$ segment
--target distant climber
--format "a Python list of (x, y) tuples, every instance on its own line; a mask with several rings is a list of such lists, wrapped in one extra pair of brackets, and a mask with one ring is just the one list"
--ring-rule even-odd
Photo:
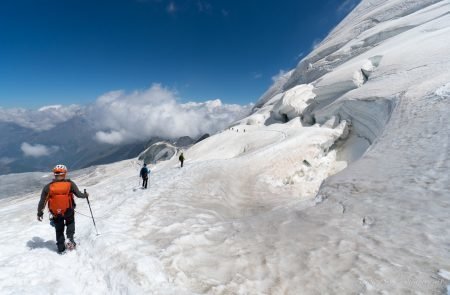
[[(50, 213), (50, 224), (55, 227), (58, 253), (62, 253), (66, 250), (66, 246), (70, 250), (75, 248), (76, 244), (74, 240), (75, 226), (75, 220), (74, 209), (76, 205), (73, 198), (74, 193), (78, 198), (87, 198), (90, 194), (80, 192), (76, 184), (69, 179), (66, 179), (67, 169), (65, 165), (58, 165), (53, 168), (54, 180), (45, 186), (42, 191), (37, 211), (37, 217), (38, 221), (42, 221), (43, 217), (43, 211), (47, 202)], [(65, 243), (64, 230), (66, 226), (66, 234), (69, 242)]]
[(185, 160), (183, 152), (182, 151), (179, 157), (179, 160), (181, 164), (181, 167), (183, 167), (184, 160)]
[(146, 164), (144, 162), (144, 164), (141, 170), (140, 171), (140, 176), (143, 180), (142, 187), (143, 189), (147, 189), (148, 179), (148, 177), (151, 171), (148, 169)]

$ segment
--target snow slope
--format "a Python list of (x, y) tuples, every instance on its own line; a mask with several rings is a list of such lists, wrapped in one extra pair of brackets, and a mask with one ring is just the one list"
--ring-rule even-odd
[(74, 178), (79, 186), (88, 189), (100, 236), (95, 234), (87, 205), (83, 200), (78, 200), (77, 229), (78, 250), (63, 256), (56, 255), (53, 229), (45, 223), (37, 223), (35, 215), (39, 192), (0, 199), (0, 289), (2, 294), (387, 294), (444, 294), (448, 292), (450, 265), (450, 210), (449, 150), (450, 120), (450, 1), (363, 0), (361, 4), (310, 54), (292, 71), (285, 75), (260, 99), (251, 115), (223, 131), (200, 142), (184, 152), (186, 159), (184, 168), (178, 168), (177, 156), (153, 166), (148, 190), (138, 189), (139, 162), (135, 159), (93, 168)]
[[(342, 133), (343, 128), (302, 128), (299, 120), (293, 120), (284, 126), (280, 124), (262, 128), (234, 128), (204, 140), (185, 152), (187, 160), (183, 169), (179, 168), (176, 156), (151, 168), (150, 190), (141, 190), (138, 185), (140, 164), (134, 159), (98, 167), (74, 179), (81, 188), (88, 188), (100, 235), (93, 230), (86, 203), (82, 200), (77, 202), (77, 239), (80, 249), (60, 257), (55, 252), (54, 231), (47, 223), (41, 224), (34, 219), (39, 192), (0, 200), (0, 226), (3, 230), (0, 246), (0, 274), (2, 294), (14, 294), (59, 293), (85, 293), (172, 294), (237, 291), (242, 287), (236, 272), (251, 272), (254, 262), (247, 249), (253, 242), (252, 226), (258, 226), (259, 215), (270, 216), (274, 212), (283, 213), (285, 206), (308, 207), (315, 205), (312, 200), (323, 178), (336, 170), (335, 151), (324, 152)], [(264, 291), (271, 279), (259, 286), (259, 279), (255, 278), (248, 282), (255, 292)], [(216, 269), (217, 258), (225, 265), (211, 277), (211, 267)], [(12, 274), (18, 275), (16, 279), (8, 279)], [(264, 234), (269, 233), (265, 231), (258, 239), (265, 239)], [(308, 159), (308, 166), (303, 163), (304, 159)], [(217, 147), (221, 141), (226, 144)]]

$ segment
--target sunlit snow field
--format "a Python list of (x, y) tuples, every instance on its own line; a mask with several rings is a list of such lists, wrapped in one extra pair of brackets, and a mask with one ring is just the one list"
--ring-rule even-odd
[[(154, 293), (205, 292), (238, 292), (242, 288), (252, 288), (256, 292), (262, 292), (273, 285), (280, 267), (295, 272), (298, 267), (280, 257), (285, 248), (296, 242), (290, 239), (290, 224), (297, 211), (314, 205), (313, 197), (321, 182), (315, 175), (327, 175), (335, 169), (334, 153), (324, 156), (323, 151), (342, 131), (337, 129), (302, 128), (298, 120), (293, 120), (286, 126), (281, 125), (261, 128), (236, 127), (203, 141), (186, 152), (187, 160), (183, 169), (179, 168), (177, 157), (152, 167), (149, 190), (139, 189), (139, 163), (134, 159), (100, 167), (74, 179), (81, 188), (87, 188), (91, 195), (91, 201), (100, 234), (96, 235), (86, 202), (78, 200), (76, 241), (80, 244), (78, 250), (60, 257), (55, 253), (54, 231), (47, 222), (42, 224), (36, 221), (35, 214), (39, 195), (37, 191), (26, 196), (1, 200), (1, 227), (7, 230), (2, 233), (1, 260), (2, 290), (13, 293), (35, 293), (38, 289), (44, 294), (52, 291), (82, 293), (91, 290), (98, 292)], [(288, 288), (287, 282), (281, 280), (276, 288)], [(227, 147), (217, 145), (217, 139), (231, 144)], [(276, 229), (285, 224), (287, 232), (283, 233)], [(16, 279), (8, 279), (11, 273), (19, 273)], [(312, 168), (302, 163), (307, 158)], [(286, 177), (290, 175), (297, 177), (295, 181)], [(295, 214), (291, 218), (285, 214)], [(259, 137), (266, 139), (258, 142)]]
[(73, 178), (80, 188), (88, 190), (99, 233), (94, 230), (86, 202), (78, 199), (75, 236), (79, 246), (77, 250), (62, 256), (56, 254), (54, 231), (47, 222), (40, 223), (35, 219), (41, 181), (34, 181), (35, 191), (24, 194), (13, 190), (12, 182), (22, 183), (21, 175), (2, 177), (0, 182), (8, 186), (8, 195), (0, 200), (0, 294), (448, 294), (450, 277), (450, 145), (450, 1), (363, 0), (361, 4), (310, 54), (269, 89), (249, 116), (184, 151), (186, 159), (185, 167), (179, 168), (178, 157), (151, 166), (150, 186), (146, 191), (139, 188), (139, 170), (142, 163), (134, 159), (92, 168), (76, 173)]

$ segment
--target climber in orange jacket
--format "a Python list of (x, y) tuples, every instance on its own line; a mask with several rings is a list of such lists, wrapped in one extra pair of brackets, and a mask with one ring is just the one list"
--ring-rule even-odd
[[(37, 216), (38, 221), (42, 221), (44, 208), (47, 202), (49, 207), (51, 225), (55, 227), (58, 253), (63, 253), (66, 248), (73, 249), (77, 246), (74, 240), (75, 226), (75, 222), (74, 209), (76, 205), (73, 198), (73, 194), (80, 198), (87, 198), (90, 194), (80, 192), (76, 184), (69, 179), (66, 179), (67, 169), (65, 165), (57, 165), (53, 170), (54, 176), (54, 180), (45, 186), (42, 191), (40, 200), (38, 205)], [(69, 240), (67, 244), (65, 242), (64, 230), (66, 226), (67, 239)]]

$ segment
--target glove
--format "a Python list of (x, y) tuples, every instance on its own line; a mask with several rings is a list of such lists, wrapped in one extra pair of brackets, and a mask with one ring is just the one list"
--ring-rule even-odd
[(43, 218), (43, 212), (38, 212), (37, 215), (37, 220), (41, 222)]
[(84, 191), (85, 198), (88, 198), (89, 196), (89, 194), (86, 190), (85, 188)]

